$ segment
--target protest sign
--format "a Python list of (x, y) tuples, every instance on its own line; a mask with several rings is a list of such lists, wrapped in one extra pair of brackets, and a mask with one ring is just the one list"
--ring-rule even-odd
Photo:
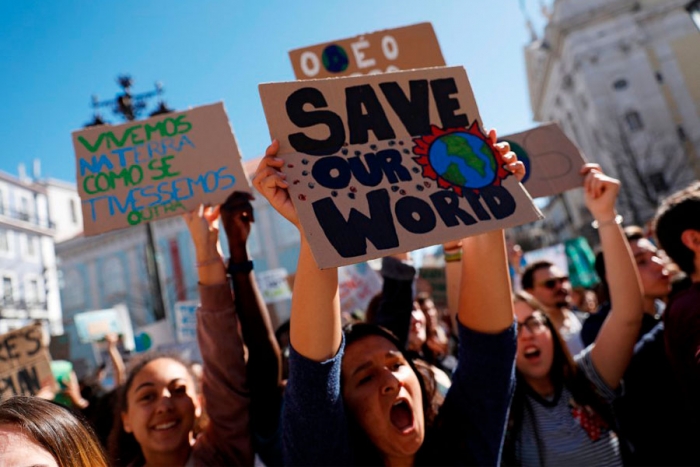
[(176, 344), (176, 340), (170, 323), (166, 320), (160, 320), (137, 328), (135, 332), (135, 352), (140, 353), (150, 350), (159, 350), (164, 346)]
[(34, 324), (10, 332), (0, 336), (0, 400), (16, 395), (32, 395), (37, 393), (41, 388), (43, 384), (49, 383), (56, 387), (51, 368), (51, 359), (47, 349), (44, 345), (43, 341), (41, 324)]
[(373, 269), (366, 263), (361, 263), (345, 266), (338, 269), (338, 274), (339, 296), (342, 311), (350, 313), (358, 311), (364, 313), (371, 299), (378, 293), (382, 291), (382, 286), (383, 280), (378, 272)]
[(578, 147), (566, 136), (557, 123), (550, 123), (527, 131), (503, 137), (501, 140), (509, 142), (513, 151), (517, 154), (519, 160), (525, 164), (527, 172), (523, 184), (533, 198), (556, 195), (582, 186), (583, 180), (579, 170), (586, 162)]
[(183, 343), (196, 341), (196, 326), (197, 322), (196, 317), (196, 312), (199, 302), (197, 301), (179, 301), (175, 303), (174, 310), (176, 334), (177, 343)]
[(102, 125), (74, 132), (72, 136), (76, 157), (76, 172), (83, 213), (85, 235), (93, 235), (181, 214), (194, 209), (201, 203), (221, 204), (233, 190), (250, 191), (241, 163), (238, 149), (222, 103), (216, 103), (184, 111), (165, 114), (116, 126)]
[(125, 305), (119, 304), (110, 309), (96, 310), (74, 314), (74, 322), (80, 343), (89, 343), (102, 341), (107, 334), (113, 333), (121, 336), (124, 347), (128, 350), (134, 350), (134, 342), (133, 331), (128, 311)]
[(382, 73), (419, 68), (439, 67), (446, 65), (435, 33), (430, 23), (420, 23), (414, 25), (384, 30), (327, 43), (296, 49), (289, 52), (296, 78), (300, 80)]
[(290, 193), (317, 264), (323, 268), (345, 265), (458, 239), (492, 230), (511, 227), (539, 219), (541, 214), (520, 184), (505, 168), (501, 155), (484, 135), (477, 107), (465, 70), (461, 67), (431, 68), (378, 75), (264, 84), (259, 87), (271, 135), (280, 142), (279, 157), (283, 158)]
[(288, 274), (286, 269), (282, 268), (274, 269), (256, 273), (256, 281), (259, 289), (264, 299), (267, 304), (280, 302), (286, 300), (291, 299), (291, 290), (287, 278)]

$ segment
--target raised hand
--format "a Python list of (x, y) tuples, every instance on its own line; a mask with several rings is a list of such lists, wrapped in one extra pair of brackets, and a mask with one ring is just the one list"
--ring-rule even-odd
[(255, 187), (270, 203), (281, 215), (291, 222), (298, 228), (300, 228), (299, 221), (296, 209), (293, 204), (288, 189), (289, 185), (286, 180), (286, 176), (281, 170), (284, 164), (283, 160), (276, 157), (279, 149), (279, 143), (276, 139), (271, 144), (267, 149), (264, 157), (257, 168), (253, 183)]
[(588, 163), (581, 168), (581, 173), (584, 177), (584, 199), (587, 207), (595, 219), (600, 223), (607, 222), (614, 220), (616, 216), (615, 205), (620, 188), (620, 181), (604, 174), (599, 164)]
[(233, 250), (244, 249), (251, 229), (251, 223), (254, 222), (253, 208), (251, 202), (253, 199), (252, 195), (242, 192), (233, 192), (220, 207), (221, 221), (228, 240), (229, 246), (233, 254)]
[(501, 155), (505, 164), (504, 168), (513, 174), (520, 183), (524, 179), (526, 172), (523, 162), (517, 160), (517, 155), (511, 150), (509, 142), (497, 142), (497, 135), (495, 129), (491, 129), (488, 134), (488, 136), (491, 142)]
[(182, 216), (186, 223), (191, 235), (195, 248), (196, 258), (198, 262), (205, 262), (220, 257), (218, 242), (218, 235), (219, 231), (218, 224), (218, 220), (220, 211), (219, 206), (213, 208), (201, 205), (197, 210), (183, 214)]

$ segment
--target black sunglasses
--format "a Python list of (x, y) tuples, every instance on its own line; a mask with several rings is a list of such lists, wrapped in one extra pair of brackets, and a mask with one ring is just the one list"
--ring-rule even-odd
[(543, 315), (539, 314), (533, 314), (527, 318), (524, 322), (517, 322), (517, 333), (519, 334), (524, 326), (533, 334), (538, 333), (543, 331), (546, 326), (546, 319)]
[(552, 278), (548, 279), (538, 284), (539, 285), (551, 290), (552, 289), (554, 289), (557, 285), (561, 283), (561, 284), (565, 283), (569, 281), (569, 277), (567, 276), (562, 276), (564, 277)]

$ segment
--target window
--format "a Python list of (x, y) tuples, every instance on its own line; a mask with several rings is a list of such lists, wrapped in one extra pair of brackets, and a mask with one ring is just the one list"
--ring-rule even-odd
[(613, 83), (613, 88), (618, 91), (624, 90), (628, 87), (628, 83), (626, 79), (619, 79)]
[(14, 298), (13, 281), (11, 277), (7, 276), (3, 276), (2, 281), (3, 289), (2, 291), (3, 301), (5, 305), (11, 304), (14, 302)]
[(26, 285), (25, 296), (25, 300), (27, 305), (31, 305), (36, 304), (40, 302), (40, 296), (39, 281), (35, 277), (31, 279), (27, 280)]
[(20, 200), (19, 217), (20, 219), (25, 221), (29, 221), (30, 216), (29, 213), (29, 200), (25, 197), (21, 197)]
[(655, 74), (656, 79), (658, 83), (663, 83), (663, 76), (661, 72), (657, 71)]
[(644, 127), (640, 114), (636, 111), (630, 111), (625, 114), (625, 120), (628, 126), (629, 130), (634, 132), (642, 130)]
[(4, 229), (0, 229), (0, 254), (7, 254), (10, 252), (9, 237), (9, 233), (8, 231)]
[(27, 255), (28, 257), (32, 257), (36, 256), (36, 247), (35, 242), (36, 238), (33, 236), (27, 236)]
[(0, 189), (0, 215), (4, 215), (5, 211), (4, 194), (2, 189)]
[(77, 215), (76, 204), (74, 199), (69, 200), (69, 209), (72, 223), (76, 224), (78, 221)]
[(686, 142), (687, 140), (687, 135), (683, 127), (684, 126), (678, 125), (677, 130), (677, 134), (681, 142)]
[(584, 95), (580, 95), (579, 98), (581, 105), (582, 108), (585, 112), (588, 108), (588, 102)]
[(663, 172), (650, 173), (649, 180), (654, 189), (658, 193), (663, 193), (668, 192), (669, 188), (664, 176)]

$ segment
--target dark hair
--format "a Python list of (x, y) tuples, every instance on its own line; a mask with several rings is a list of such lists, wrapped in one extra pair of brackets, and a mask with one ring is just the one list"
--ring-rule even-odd
[[(597, 290), (598, 299), (601, 304), (610, 300), (609, 290), (605, 268), (604, 252), (601, 250), (596, 253), (594, 268), (600, 280)], [(631, 245), (631, 242), (640, 240), (645, 238), (644, 231), (640, 226), (633, 225), (624, 228), (623, 230), (627, 240)]]
[(665, 199), (657, 211), (654, 221), (654, 230), (659, 243), (666, 253), (686, 274), (691, 275), (695, 272), (694, 260), (695, 256), (693, 251), (683, 244), (681, 237), (684, 231), (689, 230), (700, 231), (700, 182), (697, 182), (687, 188), (676, 193)]
[(32, 439), (52, 455), (60, 467), (75, 467), (108, 466), (103, 451), (92, 429), (86, 424), (82, 422), (68, 409), (56, 403), (36, 397), (22, 396), (15, 396), (0, 402), (0, 425), (14, 425), (20, 428), (23, 434)]
[[(565, 387), (570, 391), (576, 403), (588, 407), (596, 413), (613, 429), (616, 425), (615, 419), (611, 409), (595, 391), (583, 372), (579, 371), (569, 351), (564, 340), (544, 311), (543, 307), (533, 296), (526, 292), (516, 292), (513, 301), (526, 303), (534, 310), (541, 312), (545, 320), (545, 324), (552, 334), (553, 346), (553, 361), (549, 373), (557, 395)], [(528, 410), (529, 403), (527, 397), (533, 390), (516, 367), (516, 388), (510, 411), (503, 454), (504, 462), (509, 465), (516, 465), (515, 450), (515, 445), (522, 429), (522, 424), (525, 410)], [(545, 462), (540, 437), (535, 425), (535, 437), (541, 462)]]
[[(425, 420), (426, 436), (429, 427), (431, 427), (437, 415), (442, 399), (437, 390), (437, 385), (430, 369), (427, 365), (417, 360), (410, 358), (401, 346), (395, 335), (388, 330), (380, 326), (368, 323), (347, 324), (343, 330), (345, 337), (345, 343), (346, 349), (354, 343), (366, 337), (373, 336), (381, 337), (392, 343), (403, 355), (411, 368), (417, 376), (421, 391), (423, 410)], [(352, 414), (348, 410), (350, 423), (349, 430), (352, 450), (355, 455), (355, 465), (382, 465), (383, 461), (381, 453), (378, 449), (369, 439)]]
[(534, 288), (534, 275), (536, 271), (549, 268), (554, 265), (551, 261), (541, 260), (528, 264), (524, 270), (521, 279), (521, 285), (522, 289), (529, 290)]
[(145, 461), (140, 445), (132, 433), (127, 433), (124, 429), (121, 414), (128, 410), (128, 392), (132, 385), (135, 378), (146, 365), (158, 359), (167, 359), (175, 361), (183, 365), (190, 375), (195, 385), (196, 393), (200, 393), (199, 382), (189, 363), (176, 354), (170, 353), (152, 352), (133, 359), (130, 364), (126, 381), (117, 391), (117, 401), (114, 414), (114, 423), (108, 439), (108, 449), (110, 460), (114, 466), (127, 466), (132, 464), (143, 465)]
[(383, 298), (383, 292), (379, 292), (373, 296), (370, 300), (366, 308), (365, 313), (365, 321), (369, 323), (374, 322), (376, 318)]

